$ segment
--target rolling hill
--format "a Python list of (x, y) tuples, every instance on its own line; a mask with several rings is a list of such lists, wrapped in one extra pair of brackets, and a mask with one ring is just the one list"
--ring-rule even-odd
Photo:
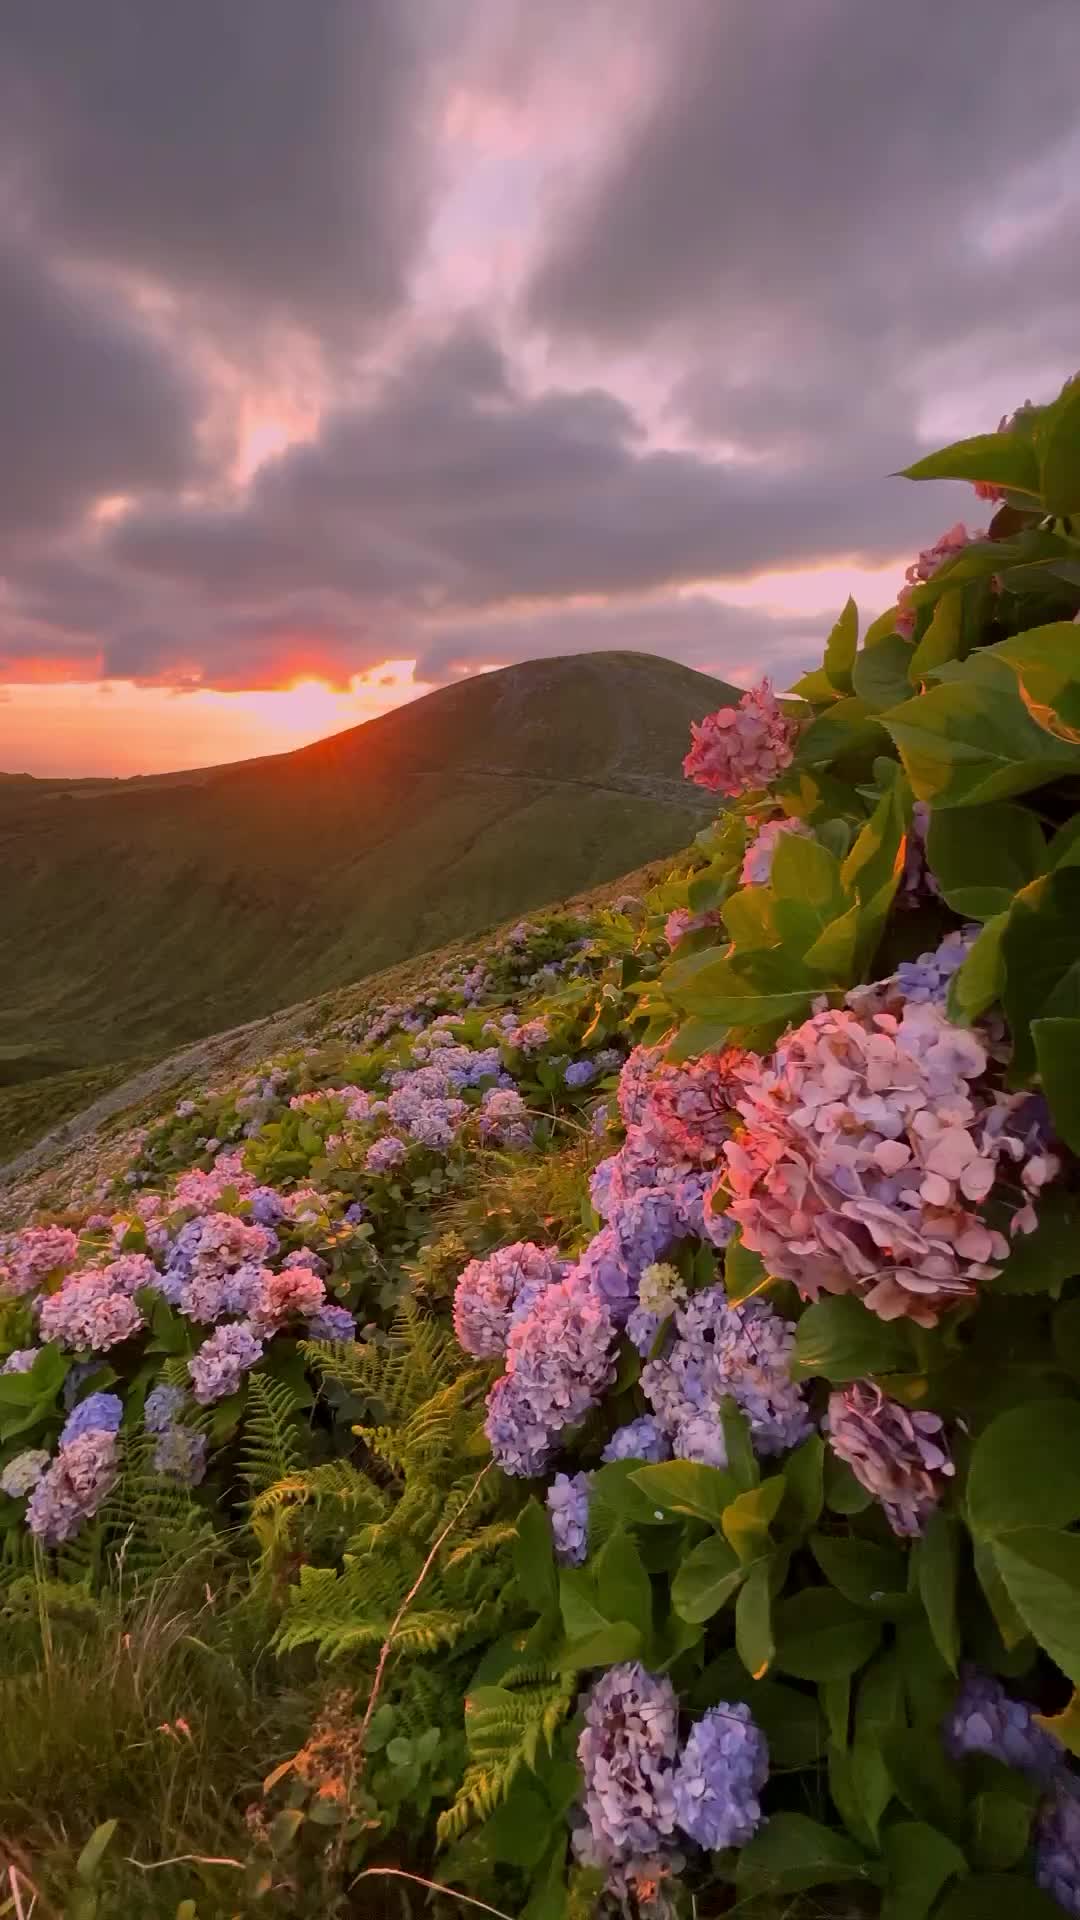
[(86, 1071), (123, 1059), (146, 1058), (355, 979), (545, 902), (594, 885), (685, 844), (712, 807), (679, 776), (690, 721), (738, 696), (738, 690), (667, 660), (612, 652), (528, 663), (470, 679), (298, 752), (148, 781), (0, 781), (0, 854), (4, 902), (0, 936), (0, 1083)]

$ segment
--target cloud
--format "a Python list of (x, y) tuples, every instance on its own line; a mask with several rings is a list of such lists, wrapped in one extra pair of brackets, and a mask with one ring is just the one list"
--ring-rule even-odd
[(65, 4), (17, 7), (5, 17), (0, 149), (40, 224), (71, 254), (149, 277), (188, 302), (222, 306), (233, 324), (286, 319), (344, 338), (401, 302), (428, 208), (425, 64), (419, 17), (393, 0), (260, 0), (254, 5), (198, 0), (155, 6), (140, 0), (95, 0), (92, 6)]
[(200, 399), (196, 382), (168, 357), (138, 320), (116, 303), (49, 266), (24, 242), (10, 238), (0, 244), (0, 416), (3, 420), (3, 459), (0, 463), (0, 535), (59, 528), (78, 517), (97, 497), (146, 487), (180, 487), (198, 469), (196, 431)]

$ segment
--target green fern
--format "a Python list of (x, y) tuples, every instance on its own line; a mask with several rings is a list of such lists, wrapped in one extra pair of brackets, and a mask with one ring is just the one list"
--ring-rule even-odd
[(280, 1379), (255, 1372), (249, 1376), (247, 1404), (240, 1458), (240, 1472), (254, 1494), (258, 1495), (274, 1485), (298, 1474), (303, 1466), (303, 1447), (296, 1419), (299, 1402), (294, 1386)]
[(505, 1677), (501, 1685), (478, 1688), (466, 1703), (466, 1731), (471, 1760), (454, 1803), (440, 1818), (436, 1830), (440, 1846), (456, 1840), (467, 1828), (488, 1818), (505, 1798), (521, 1766), (535, 1767), (542, 1750), (550, 1752), (552, 1740), (572, 1708), (577, 1689), (576, 1676), (549, 1669), (524, 1669)]

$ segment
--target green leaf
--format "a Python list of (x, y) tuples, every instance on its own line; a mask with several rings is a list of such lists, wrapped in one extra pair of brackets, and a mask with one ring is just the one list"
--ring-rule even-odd
[(879, 1920), (925, 1920), (939, 1894), (950, 1878), (966, 1874), (968, 1869), (964, 1855), (952, 1840), (927, 1823), (918, 1821), (901, 1821), (889, 1826), (882, 1836), (881, 1843), (888, 1874)]
[(711, 1618), (731, 1598), (743, 1581), (746, 1569), (729, 1543), (717, 1535), (704, 1541), (684, 1558), (673, 1580), (671, 1591), (672, 1605), (681, 1618), (693, 1624), (699, 1624)]
[(80, 1853), (76, 1862), (75, 1871), (78, 1878), (84, 1885), (92, 1885), (103, 1857), (117, 1829), (118, 1819), (110, 1819), (96, 1827)]
[(1016, 896), (1002, 935), (1002, 953), (1006, 974), (1003, 1002), (1014, 1046), (1009, 1078), (1019, 1086), (1036, 1071), (1037, 1061), (1031, 1026), (1036, 1019), (1080, 1017), (1080, 866), (1060, 867), (1029, 884)]
[(963, 623), (963, 596), (961, 590), (943, 592), (936, 604), (931, 621), (909, 661), (908, 676), (912, 685), (919, 686), (935, 669), (960, 656), (962, 645)]
[(913, 1361), (910, 1337), (902, 1322), (884, 1322), (851, 1296), (840, 1295), (823, 1298), (805, 1310), (798, 1323), (795, 1342), (795, 1356), (797, 1377), (820, 1376), (838, 1384), (875, 1374), (909, 1370)]
[(793, 1893), (816, 1886), (869, 1878), (869, 1866), (863, 1851), (845, 1835), (795, 1812), (778, 1811), (739, 1853), (735, 1879), (743, 1892)]
[(880, 1603), (905, 1597), (906, 1569), (903, 1555), (896, 1549), (853, 1536), (844, 1537), (820, 1534), (812, 1535), (809, 1544), (821, 1570), (834, 1588), (856, 1606), (877, 1612), (882, 1610)]
[(910, 673), (915, 649), (910, 640), (895, 632), (870, 649), (862, 649), (855, 661), (852, 676), (854, 692), (872, 713), (884, 712), (907, 698), (910, 692)]
[(932, 1513), (914, 1550), (919, 1592), (938, 1651), (953, 1673), (958, 1671), (960, 1641), (957, 1618), (958, 1526), (954, 1519), (939, 1508)]
[(1028, 1629), (1014, 1606), (997, 1565), (992, 1544), (988, 1540), (974, 1542), (974, 1564), (979, 1583), (986, 1600), (1003, 1647), (1010, 1652), (1029, 1639)]
[(883, 722), (895, 742), (916, 796), (938, 807), (969, 806), (1012, 797), (1080, 769), (1080, 744), (1056, 730), (1056, 714), (1047, 706), (1037, 710), (1013, 666), (993, 648), (986, 648), (947, 670), (950, 677), (883, 715)]
[(777, 1644), (776, 1663), (778, 1669), (798, 1678), (817, 1682), (843, 1678), (859, 1669), (877, 1648), (881, 1634), (880, 1624), (834, 1589), (808, 1588), (785, 1599), (774, 1610), (774, 1630)]
[(736, 1601), (735, 1620), (735, 1642), (740, 1659), (753, 1680), (761, 1680), (772, 1663), (775, 1650), (771, 1621), (770, 1563), (766, 1557), (751, 1566)]
[(745, 1565), (772, 1551), (768, 1528), (779, 1509), (785, 1493), (785, 1482), (782, 1474), (776, 1474), (759, 1486), (743, 1492), (725, 1509), (722, 1524), (724, 1535)]
[(564, 1567), (559, 1576), (559, 1594), (563, 1623), (568, 1642), (572, 1643), (607, 1627), (610, 1623), (608, 1617), (601, 1612), (596, 1599), (595, 1582), (591, 1572), (584, 1568)]
[(858, 640), (858, 613), (854, 599), (849, 597), (827, 640), (824, 654), (823, 671), (835, 692), (846, 695), (852, 693), (852, 668), (855, 658)]
[(969, 1467), (967, 1498), (969, 1524), (975, 1535), (993, 1539), (1016, 1529), (1067, 1527), (1080, 1518), (1080, 1401), (1056, 1399), (1015, 1406), (993, 1420), (976, 1442)]
[(1074, 1685), (1080, 1685), (1080, 1535), (1033, 1525), (996, 1540), (992, 1552), (1010, 1598), (1025, 1625)]
[(826, 767), (849, 754), (887, 751), (887, 737), (879, 722), (862, 701), (853, 696), (841, 699), (810, 723), (800, 736), (796, 749), (794, 763), (796, 769)]
[(594, 1630), (574, 1638), (568, 1637), (564, 1644), (552, 1657), (554, 1665), (561, 1671), (581, 1671), (597, 1667), (606, 1667), (636, 1658), (644, 1651), (640, 1631), (628, 1621), (620, 1620), (603, 1624)]
[(1006, 1792), (986, 1791), (976, 1795), (972, 1803), (971, 1816), (971, 1852), (973, 1864), (979, 1868), (992, 1871), (1004, 1871), (1018, 1865), (1026, 1852), (1032, 1821), (1032, 1808)]
[(1036, 817), (1026, 808), (1000, 801), (980, 808), (977, 812), (959, 808), (932, 812), (927, 847), (930, 866), (950, 907), (963, 917), (985, 921), (1012, 908), (1013, 897), (1041, 872), (1047, 848)]
[[(788, 690), (791, 696), (798, 697), (806, 701), (813, 706), (829, 705), (836, 700), (837, 694), (833, 684), (826, 670), (822, 667), (811, 671), (800, 677)], [(850, 685), (846, 690), (850, 693)]]
[(1079, 1264), (1077, 1250), (1080, 1227), (1080, 1199), (1074, 1192), (1055, 1186), (1039, 1198), (1038, 1223), (1031, 1234), (1018, 1234), (1011, 1241), (1009, 1253), (998, 1276), (991, 1284), (995, 1294), (1002, 1295), (1047, 1292), (1057, 1299), (1064, 1282), (1073, 1276)]
[(758, 1486), (760, 1471), (748, 1419), (731, 1395), (722, 1398), (719, 1411), (728, 1464), (727, 1471), (733, 1476), (738, 1493), (744, 1493)]
[(639, 1548), (629, 1533), (621, 1529), (611, 1535), (596, 1558), (594, 1565), (599, 1610), (609, 1619), (629, 1622), (639, 1630), (643, 1644), (647, 1643), (652, 1631), (652, 1588)]
[(541, 1611), (558, 1597), (558, 1582), (550, 1522), (547, 1513), (533, 1498), (519, 1516), (513, 1553), (515, 1572), (523, 1594)]
[(718, 1529), (722, 1528), (724, 1511), (740, 1491), (734, 1476), (726, 1470), (681, 1460), (635, 1468), (630, 1478), (654, 1507), (669, 1513), (686, 1515), (707, 1520)]
[(1040, 1018), (1032, 1021), (1031, 1030), (1039, 1074), (1053, 1117), (1057, 1134), (1076, 1153), (1080, 1153), (1080, 1017), (1065, 1018)]
[(909, 1728), (898, 1726), (882, 1734), (882, 1750), (897, 1796), (917, 1819), (957, 1836), (964, 1831), (965, 1801), (959, 1775), (945, 1753), (936, 1727)]
[(1047, 513), (1066, 518), (1080, 508), (1080, 384), (1073, 381), (1047, 411), (1041, 436), (1040, 488)]
[(954, 479), (985, 482), (1038, 499), (1040, 491), (1039, 465), (1033, 445), (1024, 436), (1014, 433), (991, 433), (964, 439), (919, 460), (900, 472), (903, 476), (914, 480), (929, 479)]
[(760, 1256), (746, 1248), (742, 1242), (741, 1229), (737, 1229), (724, 1252), (724, 1285), (728, 1300), (734, 1306), (751, 1297), (760, 1290), (766, 1279), (765, 1268)]
[(781, 1526), (799, 1534), (808, 1531), (819, 1519), (824, 1503), (824, 1444), (820, 1435), (814, 1434), (787, 1458), (782, 1471), (787, 1490), (780, 1512)]
[(1002, 913), (986, 923), (950, 983), (947, 1006), (948, 1018), (959, 1024), (969, 1025), (1000, 998), (1005, 982), (1005, 967), (1002, 955), (1002, 942), (1009, 915)]
[(1024, 1875), (1000, 1874), (975, 1874), (962, 1880), (948, 1892), (935, 1914), (935, 1920), (1000, 1920), (1047, 1920), (1061, 1920), (1061, 1907)]
[(830, 1511), (845, 1516), (853, 1516), (863, 1512), (872, 1504), (872, 1496), (856, 1479), (849, 1465), (826, 1448), (824, 1462), (825, 1503)]

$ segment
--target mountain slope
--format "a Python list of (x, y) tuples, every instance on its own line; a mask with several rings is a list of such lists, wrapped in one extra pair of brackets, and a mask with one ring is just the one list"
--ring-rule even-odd
[(1, 939), (0, 1069), (8, 1080), (154, 1054), (371, 972), (548, 900), (587, 887), (685, 844), (710, 808), (679, 777), (690, 720), (737, 696), (737, 690), (671, 662), (618, 652), (527, 663), (454, 686), (306, 749), (168, 782), (71, 783), (7, 781), (0, 790), (0, 854), (6, 894)]

